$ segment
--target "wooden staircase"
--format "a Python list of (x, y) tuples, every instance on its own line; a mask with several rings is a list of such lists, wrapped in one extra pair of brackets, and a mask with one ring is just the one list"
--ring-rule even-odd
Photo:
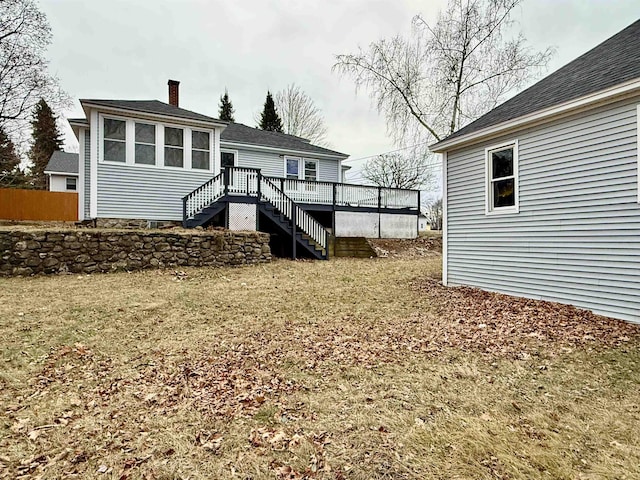
[(297, 247), (301, 246), (313, 257), (319, 259), (328, 259), (328, 233), (323, 226), (289, 197), (271, 180), (261, 175), (260, 170), (240, 167), (228, 167), (225, 171), (205, 183), (183, 198), (183, 227), (190, 228), (205, 225), (226, 208), (237, 195), (256, 197), (259, 211), (267, 217), (292, 239), (292, 258), (297, 258)]

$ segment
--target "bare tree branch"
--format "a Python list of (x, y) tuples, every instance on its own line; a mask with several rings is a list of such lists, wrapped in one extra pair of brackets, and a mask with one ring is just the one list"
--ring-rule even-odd
[(504, 37), (512, 25), (511, 14), (523, 0), (450, 0), (446, 9), (440, 13), (435, 24), (431, 25), (421, 16), (414, 17), (412, 33), (405, 38), (399, 36), (374, 42), (366, 49), (354, 54), (337, 55), (333, 70), (354, 80), (357, 90), (364, 87), (386, 120), (388, 132), (398, 146), (442, 139), (497, 105), (514, 91), (523, 87), (546, 66), (553, 53), (552, 49), (536, 52), (529, 49), (521, 33), (511, 40)]
[(327, 146), (327, 129), (321, 111), (315, 104), (312, 99), (295, 84), (290, 84), (284, 90), (277, 92), (275, 96), (275, 102), (276, 108), (282, 118), (284, 131), (285, 133), (298, 136), (307, 139), (313, 144)]
[(32, 110), (41, 98), (45, 98), (52, 107), (59, 110), (68, 105), (70, 99), (60, 88), (57, 79), (49, 74), (47, 68), (48, 64), (44, 56), (46, 49), (51, 41), (51, 30), (45, 16), (38, 8), (34, 0), (0, 0), (0, 125), (8, 132), (19, 130), (27, 125)]

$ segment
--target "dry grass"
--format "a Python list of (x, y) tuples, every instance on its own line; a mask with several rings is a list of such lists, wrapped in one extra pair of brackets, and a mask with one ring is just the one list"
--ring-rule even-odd
[(0, 476), (8, 478), (219, 478), (259, 479), (482, 478), (640, 478), (640, 353), (637, 335), (625, 333), (627, 339), (618, 345), (596, 339), (562, 348), (545, 337), (522, 343), (523, 355), (494, 355), (429, 333), (447, 323), (438, 298), (415, 289), (418, 277), (434, 277), (440, 272), (438, 258), (276, 262), (271, 265), (233, 269), (193, 269), (180, 273), (152, 271), (129, 274), (0, 279), (0, 410)]

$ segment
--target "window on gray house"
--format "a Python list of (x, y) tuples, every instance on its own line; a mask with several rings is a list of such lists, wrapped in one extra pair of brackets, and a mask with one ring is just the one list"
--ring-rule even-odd
[(67, 177), (66, 180), (66, 190), (70, 190), (75, 191), (77, 190), (77, 179), (74, 177)]
[(164, 165), (174, 167), (184, 167), (184, 138), (183, 129), (180, 128), (164, 127), (165, 139), (165, 149), (164, 147), (165, 154)]
[(155, 125), (135, 122), (135, 163), (140, 164), (155, 165), (156, 161), (156, 129)]
[(299, 167), (300, 159), (295, 157), (287, 157), (286, 160), (286, 179), (299, 179)]
[(104, 118), (104, 160), (108, 161), (125, 163), (126, 159), (126, 122), (121, 120), (112, 119), (108, 118)]
[(490, 158), (489, 173), (490, 171), (490, 186), (491, 210), (498, 208), (510, 207), (514, 207), (516, 203), (514, 156), (514, 149), (511, 145), (510, 147), (491, 151), (489, 152)]
[(305, 160), (304, 164), (305, 168), (304, 173), (304, 180), (315, 181), (317, 180), (317, 172), (318, 166), (316, 161), (310, 160)]
[(197, 169), (210, 170), (210, 135), (208, 132), (196, 131), (192, 131), (192, 168)]

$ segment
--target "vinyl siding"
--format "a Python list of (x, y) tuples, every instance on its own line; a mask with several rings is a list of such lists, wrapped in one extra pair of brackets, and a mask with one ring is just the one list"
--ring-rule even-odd
[[(640, 322), (640, 206), (638, 202), (638, 106), (640, 96), (536, 127), (522, 130), (513, 134), (447, 153), (448, 250), (448, 285), (469, 285), (510, 294), (572, 304), (609, 316)], [(518, 139), (519, 147), (519, 214), (485, 216), (485, 148)]]
[(84, 162), (84, 218), (89, 220), (90, 216), (90, 163), (91, 159), (90, 154), (90, 129), (85, 129)]
[[(238, 155), (237, 166), (251, 168), (261, 169), (263, 175), (275, 177), (284, 177), (284, 155), (282, 154), (261, 151), (234, 147), (228, 150), (238, 150)], [(336, 182), (340, 182), (339, 169), (339, 161), (328, 159), (318, 159), (310, 157), (303, 157), (310, 160), (316, 160), (318, 163), (318, 181)], [(226, 149), (223, 144), (222, 149)]]
[(126, 218), (156, 220), (182, 220), (182, 197), (204, 183), (212, 177), (211, 172), (183, 171), (176, 169), (164, 169), (131, 165), (116, 165), (104, 163), (98, 163), (98, 218)]

